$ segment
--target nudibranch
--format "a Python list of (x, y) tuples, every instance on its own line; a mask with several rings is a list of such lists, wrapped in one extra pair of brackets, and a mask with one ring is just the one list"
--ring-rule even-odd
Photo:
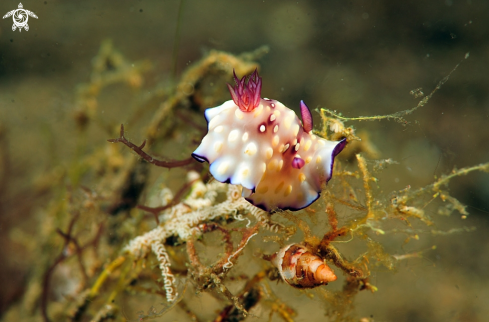
[(297, 288), (313, 288), (317, 286), (325, 285), (336, 280), (337, 278), (334, 272), (319, 256), (315, 255), (307, 248), (299, 244), (292, 244), (281, 249), (271, 257), (271, 261), (274, 266), (277, 267), (282, 278), (285, 281), (290, 285)]
[(298, 210), (306, 207), (319, 198), (322, 184), (329, 181), (332, 175), (334, 158), (346, 145), (346, 139), (334, 142), (316, 136), (312, 132), (313, 125), (311, 112), (302, 100), (300, 104), (302, 123), (293, 111), (278, 101), (260, 97), (262, 81), (256, 70), (253, 74), (240, 80), (234, 75), (236, 84), (234, 88), (228, 84), (232, 99), (217, 107), (207, 109), (204, 114), (208, 124), (208, 132), (197, 149), (191, 155), (200, 162), (210, 162), (210, 172), (217, 181), (243, 186), (242, 195), (252, 204), (266, 211), (281, 209)]

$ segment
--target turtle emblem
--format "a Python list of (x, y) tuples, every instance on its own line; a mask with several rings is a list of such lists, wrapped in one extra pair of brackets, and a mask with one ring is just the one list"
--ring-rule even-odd
[(23, 27), (27, 32), (29, 29), (29, 27), (27, 23), (28, 21), (28, 16), (38, 19), (37, 15), (36, 15), (31, 11), (23, 9), (23, 7), (22, 3), (19, 3), (18, 8), (9, 12), (3, 16), (3, 19), (13, 16), (13, 21), (12, 30), (15, 31), (18, 27), (18, 29), (20, 33)]

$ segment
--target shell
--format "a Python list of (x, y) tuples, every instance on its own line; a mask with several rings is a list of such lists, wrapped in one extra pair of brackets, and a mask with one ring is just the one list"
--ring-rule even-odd
[[(219, 106), (205, 110), (205, 117), (208, 123), (208, 132), (197, 149), (191, 155), (200, 162), (206, 161), (210, 163), (210, 171), (216, 180), (242, 186), (244, 197), (251, 203), (267, 211), (278, 209), (298, 210), (306, 207), (319, 198), (322, 184), (331, 180), (334, 158), (346, 146), (346, 140), (332, 142), (318, 137), (312, 133), (312, 119), (306, 105), (301, 101), (301, 110), (305, 120), (306, 128), (310, 131), (305, 131), (295, 112), (276, 100), (256, 98), (257, 92), (261, 90), (261, 81), (254, 73), (255, 77), (251, 87), (247, 92), (243, 80), (237, 82), (241, 87), (233, 95), (233, 99)], [(247, 105), (243, 105), (241, 98), (242, 95)]]
[(328, 283), (336, 280), (337, 278), (334, 272), (320, 257), (315, 255), (305, 246), (298, 244), (292, 244), (283, 248), (273, 255), (271, 262), (276, 267), (277, 267), (283, 280), (287, 282), (290, 285), (297, 288), (312, 288), (323, 285), (327, 285)]

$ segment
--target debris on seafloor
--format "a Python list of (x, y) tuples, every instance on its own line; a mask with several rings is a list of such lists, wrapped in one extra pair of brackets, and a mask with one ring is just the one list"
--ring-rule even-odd
[[(284, 205), (273, 202), (263, 210), (246, 201), (240, 186), (223, 183), (227, 178), (210, 178), (204, 165), (192, 161), (190, 155), (202, 137), (203, 109), (224, 101), (227, 95), (225, 83), (231, 81), (233, 71), (246, 76), (259, 67), (255, 61), (269, 49), (263, 48), (237, 56), (214, 50), (184, 71), (179, 82), (168, 88), (151, 91), (152, 97), (145, 96), (142, 104), (154, 104), (153, 108), (132, 107), (127, 127), (106, 123), (96, 111), (100, 93), (108, 84), (123, 83), (137, 89), (144, 85), (144, 72), (151, 64), (142, 62), (132, 69), (126, 68), (131, 64), (106, 41), (94, 61), (94, 70), (90, 82), (79, 87), (76, 105), (75, 120), (80, 131), (75, 143), (82, 147), (93, 145), (87, 154), (44, 178), (42, 188), (51, 192), (50, 206), (38, 211), (44, 220), (35, 239), (17, 231), (16, 240), (42, 255), (41, 264), (45, 269), (29, 276), (28, 286), (21, 300), (6, 313), (5, 319), (11, 321), (45, 321), (100, 321), (115, 320), (146, 321), (168, 314), (171, 308), (176, 308), (191, 320), (201, 319), (191, 306), (198, 298), (193, 293), (207, 293), (226, 302), (215, 315), (215, 321), (239, 321), (250, 315), (277, 316), (286, 322), (306, 313), (297, 301), (307, 301), (312, 291), (320, 297), (328, 316), (338, 321), (355, 317), (352, 307), (355, 295), (362, 290), (377, 291), (368, 278), (371, 271), (380, 265), (393, 270), (399, 261), (420, 256), (422, 252), (400, 255), (387, 254), (377, 235), (404, 234), (407, 240), (418, 238), (423, 233), (437, 235), (471, 231), (472, 227), (459, 227), (446, 231), (427, 229), (438, 218), (429, 218), (425, 207), (435, 207), (442, 215), (457, 210), (466, 218), (466, 208), (444, 189), (451, 179), (475, 171), (489, 172), (489, 163), (456, 170), (423, 188), (401, 190), (388, 197), (377, 188), (380, 184), (373, 174), (382, 171), (386, 164), (396, 166), (391, 159), (371, 161), (360, 154), (353, 154), (348, 168), (341, 159), (332, 162), (342, 139), (359, 142), (357, 151), (376, 151), (357, 136), (353, 127), (346, 127), (344, 123), (368, 118), (346, 118), (325, 109), (321, 110), (322, 128), (314, 131), (306, 104), (301, 107), (302, 123), (281, 105), (280, 113), (289, 115), (292, 134), (288, 143), (280, 141), (271, 154), (273, 161), (283, 153), (291, 153), (287, 160), (290, 171), (306, 169), (308, 154), (301, 152), (314, 134), (317, 141), (329, 146), (325, 177), (329, 179), (334, 168), (335, 175), (317, 202), (306, 208), (312, 202)], [(245, 113), (263, 112), (279, 101), (255, 99), (259, 80), (257, 73), (247, 97), (239, 88), (245, 89), (243, 78), (231, 93), (233, 100), (221, 106), (233, 108), (232, 118)], [(139, 159), (117, 144), (94, 145), (85, 135), (93, 126), (120, 137), (110, 141), (124, 144), (145, 161)], [(266, 124), (255, 124), (255, 134), (246, 136), (249, 141), (262, 133), (273, 133), (280, 115), (266, 115)], [(377, 116), (370, 119), (394, 119), (406, 124), (404, 117), (427, 103), (433, 92), (423, 98), (416, 108), (388, 116)], [(349, 250), (356, 258), (348, 260), (337, 247), (338, 243), (348, 244), (354, 238), (364, 246)], [(207, 92), (206, 81), (209, 77), (222, 83), (222, 91)], [(126, 128), (143, 136), (146, 140), (137, 145), (127, 138)], [(334, 290), (321, 286), (335, 280), (336, 276), (344, 278), (344, 284)], [(260, 192), (260, 180), (249, 186), (231, 179), (268, 199), (267, 192)], [(171, 159), (156, 156), (155, 151), (172, 151)], [(148, 297), (164, 303), (161, 309), (147, 303)], [(212, 158), (197, 149), (196, 155), (211, 162)], [(231, 134), (233, 129), (224, 129), (225, 124), (208, 126), (213, 132), (219, 126)], [(175, 170), (158, 172), (150, 164)], [(279, 208), (304, 208), (300, 213)], [(286, 281), (276, 286), (271, 280)], [(268, 150), (260, 147), (266, 159)], [(435, 91), (449, 79), (444, 78)], [(254, 201), (248, 190), (244, 195)], [(286, 128), (285, 118), (279, 129)]]

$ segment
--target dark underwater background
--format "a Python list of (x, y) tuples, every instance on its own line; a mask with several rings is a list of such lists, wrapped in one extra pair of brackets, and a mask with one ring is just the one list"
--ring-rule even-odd
[[(45, 271), (44, 259), (58, 254), (59, 248), (36, 250), (35, 243), (45, 224), (51, 220), (43, 211), (53, 199), (52, 188), (45, 176), (56, 171), (69, 171), (71, 165), (97, 148), (109, 145), (107, 128), (114, 130), (123, 122), (130, 131), (129, 118), (134, 116), (135, 101), (144, 99), (145, 91), (172, 86), (185, 69), (211, 50), (241, 54), (267, 45), (266, 53), (258, 59), (263, 85), (262, 96), (278, 100), (297, 111), (301, 99), (312, 109), (326, 108), (350, 117), (391, 114), (414, 107), (420, 101), (409, 92), (419, 88), (426, 96), (459, 64), (450, 77), (425, 105), (406, 117), (408, 125), (389, 120), (349, 122), (375, 150), (374, 157), (398, 161), (381, 174), (378, 194), (387, 198), (391, 192), (407, 187), (420, 188), (455, 169), (489, 162), (489, 2), (483, 0), (389, 1), (267, 1), (183, 0), (147, 1), (32, 1), (22, 2), (24, 8), (34, 12), (39, 19), (28, 17), (29, 31), (12, 31), (12, 17), (0, 20), (0, 259), (0, 315), (7, 321), (42, 321), (36, 300), (31, 300), (33, 309), (27, 310), (24, 305), (31, 277)], [(385, 242), (390, 252), (398, 254), (424, 250), (436, 245), (437, 249), (401, 262), (394, 272), (381, 267), (372, 271), (371, 281), (378, 289), (376, 293), (360, 292), (354, 299), (354, 315), (363, 321), (487, 321), (489, 314), (489, 173), (475, 172), (452, 180), (447, 190), (466, 206), (470, 215), (464, 220), (456, 210), (449, 216), (432, 213), (435, 225), (426, 230), (458, 230), (448, 234), (426, 234), (404, 246), (389, 248), (390, 240)], [(92, 73), (92, 61), (106, 39), (130, 62), (143, 61), (152, 66), (144, 74), (144, 82), (133, 87), (119, 84), (107, 86), (100, 95), (95, 114), (98, 122), (81, 133), (76, 107), (80, 85), (89, 81)], [(322, 302), (292, 290), (283, 299), (302, 308), (294, 321), (325, 320)], [(177, 147), (171, 146), (160, 154), (176, 159), (185, 159), (196, 145)], [(212, 320), (215, 307), (197, 304), (202, 321)], [(17, 0), (0, 2), (2, 15), (18, 7)], [(169, 317), (160, 317), (158, 321), (187, 320), (188, 316), (169, 311)], [(55, 185), (68, 190), (75, 183), (67, 177)], [(96, 187), (94, 178), (81, 178), (79, 182)], [(230, 98), (225, 93), (213, 99), (218, 104)], [(145, 136), (135, 131), (130, 135), (137, 143)], [(246, 319), (267, 321), (269, 313)], [(320, 116), (313, 111), (316, 127), (320, 127)], [(203, 113), (200, 122), (196, 110), (194, 119), (204, 126)]]

